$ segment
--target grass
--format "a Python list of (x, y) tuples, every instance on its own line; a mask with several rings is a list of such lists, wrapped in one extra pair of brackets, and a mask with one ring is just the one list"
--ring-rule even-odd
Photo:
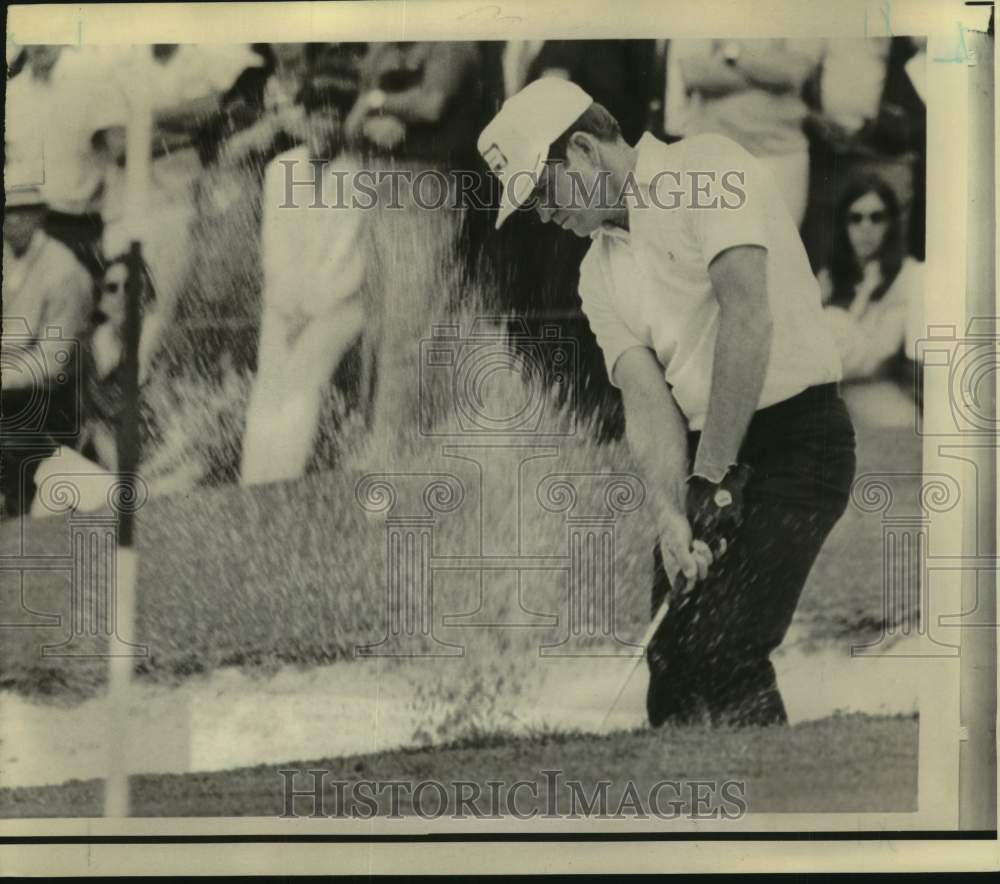
[[(352, 657), (355, 646), (378, 641), (385, 633), (384, 523), (368, 517), (355, 500), (356, 481), (367, 472), (355, 464), (353, 468), (308, 476), (296, 482), (250, 487), (213, 488), (152, 499), (138, 514), (137, 533), (140, 555), (137, 640), (149, 646), (151, 656), (139, 663), (139, 677), (168, 682), (225, 665), (315, 664)], [(878, 515), (849, 510), (824, 549), (808, 583), (798, 612), (812, 638), (870, 638), (883, 623), (881, 584), (881, 535)], [(66, 625), (39, 626), (29, 629), (8, 629), (0, 651), (0, 686), (24, 693), (77, 698), (98, 693), (105, 681), (104, 659), (41, 656), (40, 646), (60, 643), (68, 634)], [(645, 626), (653, 538), (642, 508), (621, 518), (615, 554), (618, 634), (635, 640)], [(466, 629), (449, 625), (440, 629), (442, 639), (465, 641), (470, 648), (469, 663), (480, 661), (484, 672), (526, 666), (541, 640), (555, 640), (560, 629)], [(435, 532), (435, 553), (457, 555), (476, 550), (480, 541), (476, 494), (471, 493), (456, 513), (441, 517)], [(630, 470), (626, 452), (619, 444), (601, 446), (570, 440), (559, 455), (558, 468), (568, 472)], [(56, 614), (69, 623), (70, 595), (67, 574), (44, 570), (25, 576), (25, 603), (34, 611)], [(54, 517), (27, 525), (25, 553), (59, 555), (68, 552), (68, 517)], [(403, 473), (453, 471), (473, 490), (476, 474), (471, 465), (444, 459), (433, 449), (397, 457), (391, 471)], [(536, 551), (556, 553), (566, 545), (562, 517), (534, 509), (526, 514), (524, 533)], [(540, 576), (525, 579), (525, 599), (529, 608), (557, 615), (565, 606), (564, 584)], [(469, 575), (458, 575), (440, 582), (440, 612), (457, 613), (475, 608), (479, 588)], [(883, 433), (861, 440), (861, 472), (895, 460), (906, 437)], [(485, 525), (503, 525), (513, 505), (511, 493), (487, 505)], [(20, 533), (7, 527), (0, 534), (0, 555), (17, 555), (20, 548)], [(7, 604), (16, 604), (20, 575), (4, 570), (0, 582)], [(520, 615), (509, 590), (499, 615)], [(100, 653), (100, 640), (86, 640), (80, 647)], [(29, 617), (11, 608), (7, 621)], [(470, 679), (478, 678), (471, 665), (461, 667)]]
[[(347, 796), (358, 781), (402, 782), (397, 813), (402, 816), (414, 815), (413, 786), (426, 779), (448, 784), (462, 780), (479, 785), (483, 798), (476, 806), (489, 809), (489, 780), (501, 780), (509, 787), (519, 780), (537, 784), (537, 798), (526, 788), (520, 791), (516, 809), (523, 814), (548, 812), (546, 771), (561, 771), (553, 797), (560, 816), (571, 812), (569, 781), (579, 782), (585, 796), (591, 796), (600, 780), (609, 781), (608, 808), (618, 808), (630, 781), (644, 800), (657, 781), (740, 783), (749, 813), (833, 813), (914, 812), (917, 808), (917, 719), (842, 717), (777, 729), (707, 730), (698, 728), (620, 733), (608, 736), (554, 735), (521, 739), (491, 738), (460, 742), (441, 747), (252, 767), (224, 772), (177, 775), (145, 775), (132, 777), (132, 814), (139, 817), (237, 816), (278, 818), (284, 811), (282, 769), (323, 770), (325, 782), (344, 781)], [(57, 786), (0, 790), (0, 817), (93, 817), (101, 815), (102, 780), (88, 780)], [(386, 790), (378, 794), (378, 814), (384, 816), (395, 811)], [(690, 788), (682, 786), (679, 816), (692, 813)], [(322, 814), (335, 816), (339, 806), (331, 784)], [(433, 792), (420, 807), (429, 814), (437, 807)], [(661, 806), (669, 816), (668, 801), (679, 793), (664, 790)], [(448, 788), (448, 814), (454, 813), (453, 790)], [(294, 781), (296, 789), (308, 786), (303, 773)], [(296, 804), (297, 813), (310, 814), (312, 806)], [(629, 826), (627, 811), (620, 825)]]
[[(486, 541), (498, 550), (544, 555), (560, 554), (566, 546), (565, 514), (544, 511), (531, 491), (551, 471), (593, 476), (636, 472), (624, 442), (595, 443), (594, 419), (583, 420), (573, 433), (545, 438), (557, 456), (525, 461), (520, 470), (494, 456), (477, 465), (442, 453), (442, 441), (417, 432), (418, 407), (431, 400), (435, 422), (450, 426), (460, 402), (446, 385), (418, 393), (419, 340), (442, 318), (468, 329), (477, 315), (493, 311), (497, 294), (462, 273), (453, 249), (418, 247), (433, 226), (401, 224), (373, 231), (375, 259), (366, 297), (375, 301), (374, 335), (394, 334), (401, 351), (386, 385), (403, 393), (388, 411), (377, 400), (373, 434), (351, 397), (357, 377), (330, 391), (310, 472), (295, 482), (243, 488), (234, 484), (245, 403), (252, 373), (260, 290), (255, 231), (259, 210), (251, 179), (216, 182), (235, 201), (203, 222), (194, 239), (199, 245), (157, 382), (146, 393), (152, 428), (144, 459), (144, 475), (175, 493), (152, 498), (136, 516), (140, 565), (136, 634), (128, 637), (150, 650), (136, 665), (139, 679), (170, 684), (229, 665), (265, 674), (280, 665), (311, 666), (353, 657), (356, 647), (377, 642), (386, 632), (385, 521), (364, 511), (356, 499), (358, 480), (372, 473), (395, 475), (403, 511), (417, 507), (426, 473), (453, 473), (466, 492), (456, 511), (439, 517), (433, 529), (435, 556), (475, 555)], [(523, 575), (519, 598), (510, 583), (481, 586), (468, 573), (455, 572), (435, 582), (436, 614), (470, 612), (483, 602), (493, 623), (523, 622), (533, 612), (560, 616), (563, 627), (475, 626), (438, 623), (438, 638), (464, 645), (467, 654), (450, 679), (414, 684), (413, 703), (426, 714), (413, 742), (426, 745), (465, 740), (447, 750), (431, 749), (325, 762), (345, 775), (536, 776), (545, 766), (559, 766), (583, 779), (606, 775), (618, 782), (727, 773), (749, 779), (751, 810), (869, 810), (911, 808), (915, 800), (916, 721), (840, 719), (776, 731), (712, 735), (700, 732), (638, 733), (608, 739), (550, 734), (529, 741), (508, 739), (493, 697), (517, 692), (531, 678), (538, 647), (565, 635), (566, 584), (545, 571)], [(41, 649), (66, 639), (71, 611), (70, 577), (64, 571), (0, 572), (5, 621), (33, 626), (6, 629), (0, 651), (0, 687), (51, 702), (74, 702), (102, 691), (106, 680), (105, 644), (99, 635), (78, 639), (75, 657), (46, 656)], [(851, 509), (836, 528), (811, 575), (798, 612), (809, 638), (872, 638), (883, 625), (880, 516)], [(229, 773), (134, 779), (139, 815), (275, 814), (275, 771), (271, 767)], [(646, 626), (653, 535), (644, 506), (615, 523), (616, 634), (636, 640)], [(478, 407), (501, 417), (539, 393), (543, 398), (542, 427), (550, 433), (565, 431), (572, 412), (562, 397), (536, 387), (537, 381), (505, 370), (488, 376)], [(59, 788), (0, 791), (0, 815), (96, 815), (101, 784), (91, 781)], [(68, 554), (68, 515), (0, 528), (0, 556)], [(859, 473), (919, 464), (919, 444), (913, 433), (859, 429)], [(583, 481), (578, 513), (596, 508), (603, 493), (600, 482)], [(915, 481), (898, 488), (900, 506), (915, 507)], [(479, 493), (480, 471), (497, 480), (486, 496)], [(37, 624), (37, 611), (60, 618), (57, 623)], [(386, 660), (406, 672), (406, 660)], [(518, 499), (518, 478), (528, 492)], [(525, 440), (490, 438), (492, 444)]]

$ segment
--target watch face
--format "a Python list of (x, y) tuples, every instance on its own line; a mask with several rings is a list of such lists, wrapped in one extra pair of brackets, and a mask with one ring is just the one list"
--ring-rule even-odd
[(717, 506), (721, 508), (731, 505), (733, 502), (732, 494), (726, 489), (719, 489), (714, 496), (714, 501)]

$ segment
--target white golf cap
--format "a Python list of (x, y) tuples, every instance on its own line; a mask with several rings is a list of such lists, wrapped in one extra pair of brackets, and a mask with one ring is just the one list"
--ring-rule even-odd
[(518, 208), (526, 203), (538, 182), (538, 177), (543, 171), (550, 147), (591, 104), (594, 100), (577, 85), (567, 80), (555, 77), (546, 77), (534, 81), (505, 101), (497, 114), (481, 133), (477, 145), (478, 150), (491, 170), (499, 176), (502, 187), (501, 202), (496, 224), (497, 229)]

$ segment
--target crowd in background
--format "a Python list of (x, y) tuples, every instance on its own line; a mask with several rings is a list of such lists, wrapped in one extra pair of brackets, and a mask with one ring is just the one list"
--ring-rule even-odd
[[(702, 131), (725, 134), (763, 160), (777, 178), (813, 263), (848, 380), (909, 370), (920, 328), (924, 239), (925, 120), (922, 40), (899, 38), (844, 39), (557, 41), (168, 45), (93, 48), (32, 46), (8, 54), (5, 148), (3, 407), (5, 423), (45, 395), (45, 423), (31, 439), (6, 434), (3, 496), (7, 512), (22, 512), (30, 497), (32, 465), (59, 441), (113, 472), (117, 465), (115, 435), (122, 405), (125, 251), (130, 235), (125, 212), (126, 125), (137, 82), (154, 109), (150, 197), (141, 227), (145, 264), (139, 362), (140, 384), (156, 373), (163, 334), (170, 329), (197, 248), (194, 231), (220, 195), (204, 185), (212, 169), (245, 168), (263, 196), (258, 236), (263, 274), (254, 385), (246, 415), (241, 478), (247, 483), (301, 476), (314, 444), (320, 400), (345, 355), (368, 338), (362, 383), (370, 393), (373, 432), (394, 432), (412, 408), (413, 340), (427, 330), (416, 326), (441, 306), (400, 279), (387, 281), (374, 308), (360, 293), (375, 271), (363, 245), (371, 223), (430, 228), (445, 221), (426, 212), (375, 213), (278, 208), (288, 162), (303, 181), (317, 160), (342, 170), (376, 167), (485, 172), (475, 148), (478, 133), (506, 98), (539, 76), (571, 78), (614, 114), (630, 144), (645, 130), (668, 142)], [(458, 248), (466, 280), (486, 273), (507, 309), (534, 323), (555, 322), (579, 342), (582, 369), (576, 406), (596, 412), (604, 435), (620, 433), (620, 409), (576, 296), (578, 264), (588, 244), (523, 212), (494, 234), (494, 211), (459, 211)], [(80, 343), (78, 360), (59, 362), (60, 343), (46, 332)], [(418, 309), (394, 310), (393, 298), (424, 298)], [(496, 197), (486, 177), (476, 197), (488, 203)], [(427, 249), (451, 234), (426, 235)]]

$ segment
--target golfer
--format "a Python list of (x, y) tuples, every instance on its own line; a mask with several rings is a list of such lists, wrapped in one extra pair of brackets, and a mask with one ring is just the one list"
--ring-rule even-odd
[(645, 133), (633, 148), (623, 139), (617, 121), (574, 83), (543, 77), (508, 99), (478, 139), (479, 152), (504, 185), (497, 227), (517, 210), (529, 210), (592, 242), (579, 270), (582, 305), (604, 355), (610, 380), (623, 393), (627, 441), (645, 479), (658, 539), (654, 548), (653, 611), (669, 591), (672, 606), (647, 649), (651, 676), (646, 705), (651, 724), (709, 722), (718, 725), (769, 725), (788, 721), (769, 654), (781, 644), (818, 551), (846, 506), (855, 468), (854, 431), (837, 386), (842, 366), (823, 319), (819, 292), (794, 222), (770, 173), (733, 141), (718, 135), (699, 135), (668, 145)]

